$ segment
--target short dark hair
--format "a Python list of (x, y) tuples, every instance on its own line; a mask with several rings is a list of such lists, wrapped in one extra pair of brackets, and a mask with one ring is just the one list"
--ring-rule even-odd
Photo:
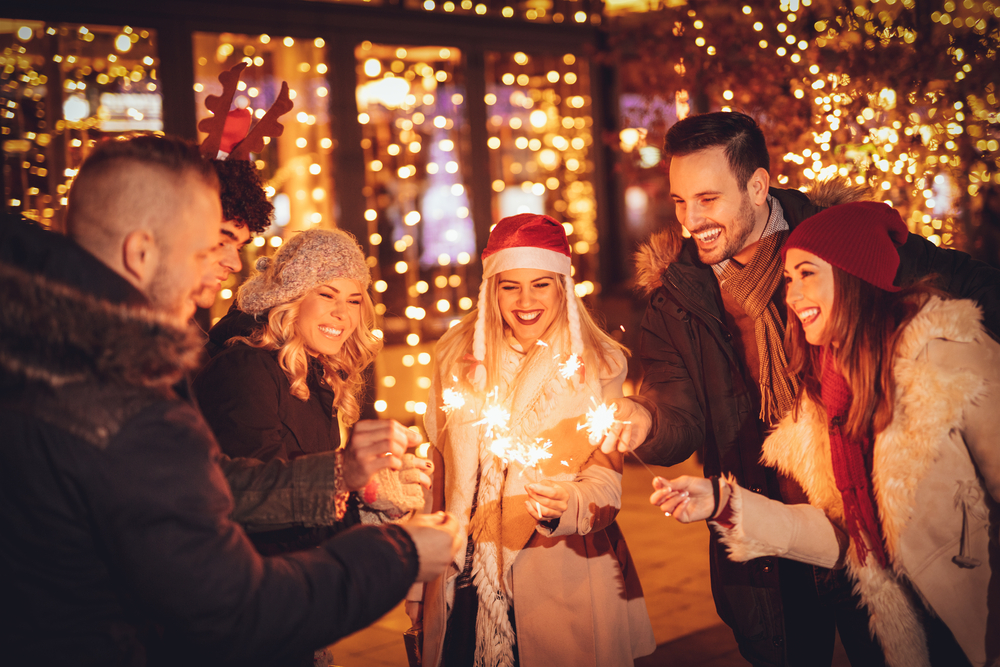
[(179, 138), (142, 133), (125, 138), (107, 139), (100, 142), (83, 162), (70, 190), (67, 214), (67, 232), (77, 239), (85, 227), (106, 229), (145, 212), (146, 217), (162, 219), (167, 211), (153, 209), (163, 206), (150, 201), (151, 193), (156, 193), (161, 184), (146, 182), (126, 186), (121, 183), (140, 166), (160, 171), (168, 178), (172, 178), (179, 187), (185, 187), (184, 179), (192, 177), (214, 190), (218, 190), (219, 184), (218, 178), (209, 161), (203, 158), (196, 144)]
[(201, 178), (208, 184), (214, 186), (219, 180), (207, 160), (203, 159), (194, 143), (175, 137), (146, 134), (100, 141), (81, 166), (78, 179), (85, 178), (89, 172), (102, 172), (113, 163), (122, 162), (133, 162), (152, 167), (158, 167), (179, 176), (190, 172)]
[(224, 220), (234, 220), (246, 225), (253, 234), (263, 233), (270, 225), (274, 207), (267, 198), (258, 171), (252, 162), (245, 160), (212, 160), (220, 182), (220, 193)]
[(770, 161), (764, 134), (755, 120), (748, 115), (738, 112), (713, 112), (688, 117), (674, 124), (666, 134), (664, 149), (669, 156), (684, 156), (707, 149), (721, 146), (725, 148), (725, 154), (730, 168), (741, 187), (745, 187), (753, 174), (759, 167), (769, 171)]

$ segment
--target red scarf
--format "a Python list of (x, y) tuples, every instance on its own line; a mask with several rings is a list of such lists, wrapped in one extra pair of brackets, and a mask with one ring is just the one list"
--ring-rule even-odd
[(881, 567), (885, 568), (887, 561), (870, 482), (865, 462), (865, 454), (871, 452), (872, 438), (868, 436), (859, 441), (849, 439), (843, 429), (852, 400), (852, 391), (845, 378), (836, 370), (833, 355), (828, 349), (822, 355), (821, 399), (826, 409), (833, 469), (837, 486), (842, 498), (847, 529), (861, 563), (865, 563), (869, 550), (862, 533), (868, 536), (875, 557)]

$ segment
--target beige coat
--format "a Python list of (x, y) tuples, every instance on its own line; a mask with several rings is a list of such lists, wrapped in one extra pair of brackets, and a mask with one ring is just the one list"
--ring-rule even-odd
[(871, 557), (862, 565), (843, 528), (843, 506), (835, 483), (824, 411), (806, 398), (797, 422), (788, 414), (764, 444), (763, 461), (798, 480), (809, 496), (810, 505), (786, 506), (737, 487), (733, 497), (734, 527), (719, 530), (733, 560), (741, 561), (772, 554), (831, 568), (844, 560), (871, 615), (871, 630), (879, 640), (892, 667), (929, 665), (919, 610), (921, 604), (945, 622), (973, 665), (1000, 664), (1000, 574), (1000, 547), (997, 543), (1000, 475), (1000, 347), (981, 327), (979, 310), (971, 301), (931, 299), (905, 329), (895, 360), (896, 401), (891, 425), (875, 438), (873, 460), (873, 488), (891, 567), (883, 571)]
[[(462, 411), (442, 412), (442, 387), (452, 386), (460, 368), (437, 374), (429, 405), (426, 430), (443, 457), (445, 509), (469, 522), (473, 493), (478, 489), (477, 509), (469, 530), (476, 539), (473, 573), (481, 600), (494, 600), (496, 609), (481, 601), (479, 623), (502, 636), (508, 602), (514, 607), (518, 656), (523, 667), (632, 665), (634, 658), (651, 653), (656, 646), (638, 579), (615, 519), (621, 503), (621, 462), (602, 455), (586, 442), (586, 432), (577, 432), (576, 425), (592, 405), (620, 397), (627, 366), (621, 353), (613, 353), (614, 368), (602, 374), (595, 364), (588, 364), (584, 379), (569, 381), (554, 374), (553, 360), (561, 346), (552, 340), (553, 355), (537, 360), (533, 368), (522, 369), (523, 355), (505, 353), (500, 401), (510, 408), (512, 433), (523, 439), (547, 438), (553, 441), (553, 458), (541, 466), (544, 477), (558, 481), (569, 493), (569, 507), (552, 531), (537, 523), (524, 510), (524, 484), (535, 478), (512, 462), (498, 478), (498, 459), (489, 452), (483, 426), (477, 423), (484, 407), (474, 399)], [(454, 578), (464, 563), (464, 548), (450, 573), (427, 585), (424, 608), (423, 663), (429, 667), (440, 665), (442, 644), (453, 595)], [(512, 654), (501, 646), (483, 660), (491, 666), (508, 664)]]

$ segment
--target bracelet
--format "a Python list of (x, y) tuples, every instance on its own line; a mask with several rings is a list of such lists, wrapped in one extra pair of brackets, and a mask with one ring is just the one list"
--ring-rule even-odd
[(335, 469), (335, 483), (334, 504), (335, 520), (340, 521), (346, 515), (350, 493), (345, 484), (343, 477), (344, 457), (344, 453), (343, 449), (338, 449), (334, 451)]
[(714, 508), (709, 518), (715, 518), (719, 511), (721, 497), (720, 482), (720, 476), (714, 475), (709, 478), (712, 484), (714, 503)]

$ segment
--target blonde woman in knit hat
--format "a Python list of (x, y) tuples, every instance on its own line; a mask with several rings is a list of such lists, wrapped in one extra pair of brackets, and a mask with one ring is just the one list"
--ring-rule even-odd
[[(562, 225), (548, 216), (523, 214), (501, 220), (492, 231), (483, 256), (484, 273), (477, 308), (442, 338), (436, 349), (436, 369), (424, 425), (443, 463), (436, 474), (436, 509), (445, 509), (467, 525), (468, 548), (461, 551), (450, 573), (427, 585), (423, 598), (424, 666), (551, 667), (557, 665), (632, 665), (633, 658), (653, 652), (655, 645), (641, 589), (615, 520), (621, 501), (621, 454), (603, 455), (577, 427), (589, 409), (621, 396), (626, 370), (625, 350), (596, 325), (575, 293), (568, 244)], [(529, 467), (494, 454), (499, 437), (524, 443), (551, 441), (551, 458)], [(491, 429), (482, 417), (503, 410), (510, 418)], [(421, 604), (411, 599), (407, 606), (412, 618), (419, 623)]]
[(783, 505), (725, 480), (686, 477), (669, 481), (656, 478), (651, 502), (684, 522), (711, 518), (733, 561), (776, 555), (828, 568), (845, 566), (869, 612), (871, 634), (879, 641), (889, 667), (992, 665), (1000, 663), (1000, 599), (997, 504), (1000, 500), (1000, 441), (995, 410), (1000, 400), (1000, 345), (982, 328), (980, 308), (970, 300), (949, 300), (925, 283), (901, 290), (892, 284), (900, 260), (896, 248), (906, 241), (908, 231), (898, 212), (881, 202), (857, 202), (829, 208), (795, 227), (783, 248), (789, 322), (785, 338), (791, 370), (802, 378), (795, 406), (763, 444), (763, 461), (796, 480), (806, 491), (810, 505)]
[[(275, 458), (292, 459), (304, 454), (330, 453), (314, 460), (313, 477), (302, 482), (316, 487), (326, 482), (330, 489), (328, 502), (300, 508), (290, 499), (286, 506), (272, 499), (274, 523), (245, 526), (259, 552), (273, 554), (311, 547), (347, 525), (357, 522), (371, 510), (379, 510), (393, 518), (424, 506), (423, 487), (429, 487), (431, 464), (404, 452), (420, 441), (414, 433), (393, 420), (360, 420), (365, 373), (383, 344), (373, 333), (374, 309), (368, 291), (370, 276), (363, 254), (353, 237), (340, 230), (310, 230), (293, 236), (274, 257), (257, 260), (258, 272), (238, 290), (235, 310), (216, 326), (227, 332), (228, 348), (210, 361), (193, 383), (198, 402), (223, 451), (230, 456), (270, 460)], [(340, 423), (353, 429), (348, 445), (340, 450)]]

